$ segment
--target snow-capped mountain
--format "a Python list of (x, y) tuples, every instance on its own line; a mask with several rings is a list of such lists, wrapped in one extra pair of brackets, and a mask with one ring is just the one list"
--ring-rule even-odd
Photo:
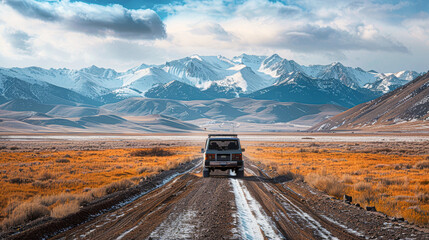
[(380, 96), (375, 92), (361, 88), (356, 89), (348, 87), (340, 79), (314, 79), (301, 72), (293, 72), (281, 75), (273, 86), (259, 90), (248, 95), (249, 98), (270, 100), (285, 102), (297, 102), (311, 104), (334, 104), (346, 107), (352, 107), (356, 105), (375, 98), (375, 97)]
[(138, 69), (134, 72), (131, 72), (118, 77), (117, 79), (123, 83), (121, 87), (114, 90), (113, 89), (113, 93), (123, 97), (131, 97), (140, 96), (148, 90), (155, 86), (162, 84), (165, 84), (173, 80), (177, 79), (176, 77), (168, 73), (157, 67), (147, 67), (149, 68)]
[(1, 75), (10, 77), (25, 81), (31, 84), (36, 81), (45, 82), (53, 85), (71, 90), (83, 95), (94, 99), (101, 95), (108, 93), (113, 89), (120, 87), (122, 83), (116, 78), (120, 75), (115, 71), (111, 69), (104, 69), (93, 66), (79, 70), (59, 69), (45, 69), (37, 67), (22, 68), (0, 69), (0, 73)]
[(279, 55), (275, 54), (265, 59), (264, 59), (262, 63), (259, 68), (259, 72), (260, 71), (274, 78), (277, 78), (284, 74), (290, 73), (293, 72), (303, 72), (311, 76), (310, 72), (305, 70), (305, 69), (294, 61), (281, 58)]
[(101, 102), (95, 100), (78, 93), (72, 90), (54, 85), (50, 83), (29, 78), (29, 79), (22, 80), (16, 77), (5, 75), (0, 71), (0, 104), (12, 100), (18, 99), (25, 100), (33, 100), (40, 103), (51, 104), (78, 105), (80, 104), (101, 105)]
[[(314, 86), (304, 88), (310, 91), (316, 91), (331, 92), (332, 97), (337, 96), (336, 93), (345, 93), (344, 87), (354, 90), (370, 97), (378, 96), (410, 81), (420, 74), (413, 71), (403, 71), (396, 73), (378, 73), (374, 71), (365, 71), (360, 68), (347, 67), (338, 62), (328, 65), (317, 65), (303, 66), (292, 60), (285, 59), (276, 54), (268, 57), (243, 54), (229, 59), (222, 56), (203, 56), (195, 55), (167, 62), (160, 65), (141, 65), (123, 72), (117, 72), (112, 69), (99, 68), (95, 66), (78, 70), (60, 69), (44, 69), (36, 67), (22, 68), (0, 68), (0, 101), (12, 100), (19, 95), (5, 94), (4, 82), (8, 79), (17, 79), (28, 84), (43, 83), (69, 90), (94, 101), (99, 102), (109, 103), (132, 97), (144, 97), (153, 88), (165, 85), (173, 81), (178, 81), (196, 88), (213, 98), (248, 96), (258, 96), (268, 88), (275, 87), (284, 91), (292, 91), (291, 87), (283, 88), (294, 83), (294, 77), (299, 76), (306, 79), (305, 83)], [(163, 94), (154, 95), (173, 98), (175, 97), (164, 95), (172, 91), (163, 91)], [(294, 93), (282, 92), (284, 96), (294, 96)], [(295, 79), (298, 84), (303, 83), (302, 79)], [(191, 88), (194, 93), (194, 88), (184, 87), (180, 91)], [(356, 104), (354, 100), (345, 105)], [(186, 96), (187, 92), (175, 95)], [(303, 94), (311, 96), (311, 92)], [(157, 92), (164, 89), (157, 88)], [(290, 102), (295, 100), (289, 97)]]
[(380, 91), (384, 93), (390, 92), (391, 91), (405, 84), (414, 79), (420, 75), (416, 72), (412, 71), (401, 71), (397, 73), (380, 73), (375, 75), (377, 79), (375, 82), (366, 84), (364, 87), (370, 89), (374, 91)]
[(146, 97), (151, 98), (171, 99), (178, 100), (207, 100), (213, 98), (207, 94), (196, 87), (187, 84), (176, 80), (175, 80), (165, 84), (156, 86), (147, 91), (145, 95)]

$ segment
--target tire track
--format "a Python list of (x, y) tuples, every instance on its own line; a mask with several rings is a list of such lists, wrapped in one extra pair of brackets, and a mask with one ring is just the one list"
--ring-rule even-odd
[(265, 237), (269, 239), (284, 239), (281, 235), (273, 222), (267, 215), (264, 211), (259, 203), (251, 196), (249, 192), (240, 179), (229, 179), (232, 186), (235, 197), (237, 208), (237, 215), (239, 219), (239, 228), (241, 231), (241, 235), (242, 239), (264, 239)]
[(261, 204), (265, 210), (275, 221), (278, 227), (286, 238), (291, 239), (363, 239), (355, 235), (317, 215), (304, 203), (302, 198), (296, 194), (284, 188), (279, 184), (274, 183), (259, 169), (255, 165), (246, 166), (246, 172), (252, 175), (247, 177), (249, 180), (245, 182), (249, 190)]

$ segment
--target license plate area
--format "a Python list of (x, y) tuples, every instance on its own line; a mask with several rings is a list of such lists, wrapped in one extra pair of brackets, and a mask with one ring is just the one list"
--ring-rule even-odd
[(231, 160), (230, 157), (232, 155), (228, 154), (217, 154), (217, 160), (220, 161), (227, 161)]
[(237, 165), (237, 161), (211, 161), (210, 164), (210, 166), (215, 166), (216, 168), (216, 166), (220, 167), (235, 166)]

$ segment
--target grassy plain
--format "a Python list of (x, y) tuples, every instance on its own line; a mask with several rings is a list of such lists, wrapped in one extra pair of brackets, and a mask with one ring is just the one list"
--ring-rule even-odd
[(402, 217), (411, 222), (425, 226), (429, 226), (429, 155), (428, 142), (420, 142), (408, 143), (404, 142), (388, 143), (379, 142), (371, 143), (313, 143), (250, 143), (246, 150), (246, 155), (256, 162), (264, 166), (267, 170), (279, 175), (286, 175), (304, 180), (308, 184), (340, 199), (344, 193), (353, 197), (353, 203), (359, 203), (362, 207), (375, 206), (377, 210), (393, 217)]
[(143, 148), (126, 148), (91, 150), (77, 150), (59, 149), (54, 147), (50, 150), (45, 149), (22, 149), (18, 147), (11, 147), (3, 148), (0, 152), (0, 218), (3, 228), (15, 226), (42, 216), (50, 216), (55, 218), (62, 217), (77, 211), (81, 205), (110, 193), (127, 188), (139, 183), (141, 180), (156, 174), (162, 171), (174, 168), (183, 163), (193, 160), (199, 151), (199, 147), (187, 146), (165, 146), (161, 148), (157, 147)]

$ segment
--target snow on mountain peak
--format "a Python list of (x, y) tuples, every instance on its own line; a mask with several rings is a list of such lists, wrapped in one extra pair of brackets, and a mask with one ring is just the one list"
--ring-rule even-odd
[(80, 70), (58, 69), (45, 69), (36, 67), (22, 68), (0, 68), (0, 88), (3, 76), (18, 78), (27, 82), (48, 83), (75, 91), (85, 96), (95, 98), (111, 93), (124, 97), (131, 96), (141, 96), (148, 90), (156, 85), (169, 83), (175, 80), (188, 84), (201, 89), (205, 89), (215, 84), (224, 88), (237, 89), (246, 93), (250, 93), (285, 81), (294, 82), (296, 78), (303, 77), (322, 80), (337, 79), (347, 86), (355, 89), (364, 87), (374, 91), (386, 92), (420, 75), (413, 71), (403, 71), (395, 73), (377, 73), (373, 71), (366, 72), (360, 68), (346, 67), (338, 61), (328, 65), (313, 65), (307, 66), (301, 65), (292, 60), (285, 59), (276, 54), (267, 57), (245, 54), (244, 53), (231, 59), (220, 55), (216, 56), (201, 56), (196, 54), (188, 57), (167, 62), (161, 65), (149, 65), (143, 64), (124, 72), (117, 72), (112, 69), (101, 68), (94, 65)]
[(199, 55), (195, 54), (189, 57), (195, 59), (196, 59), (200, 61), (203, 61), (201, 57)]

